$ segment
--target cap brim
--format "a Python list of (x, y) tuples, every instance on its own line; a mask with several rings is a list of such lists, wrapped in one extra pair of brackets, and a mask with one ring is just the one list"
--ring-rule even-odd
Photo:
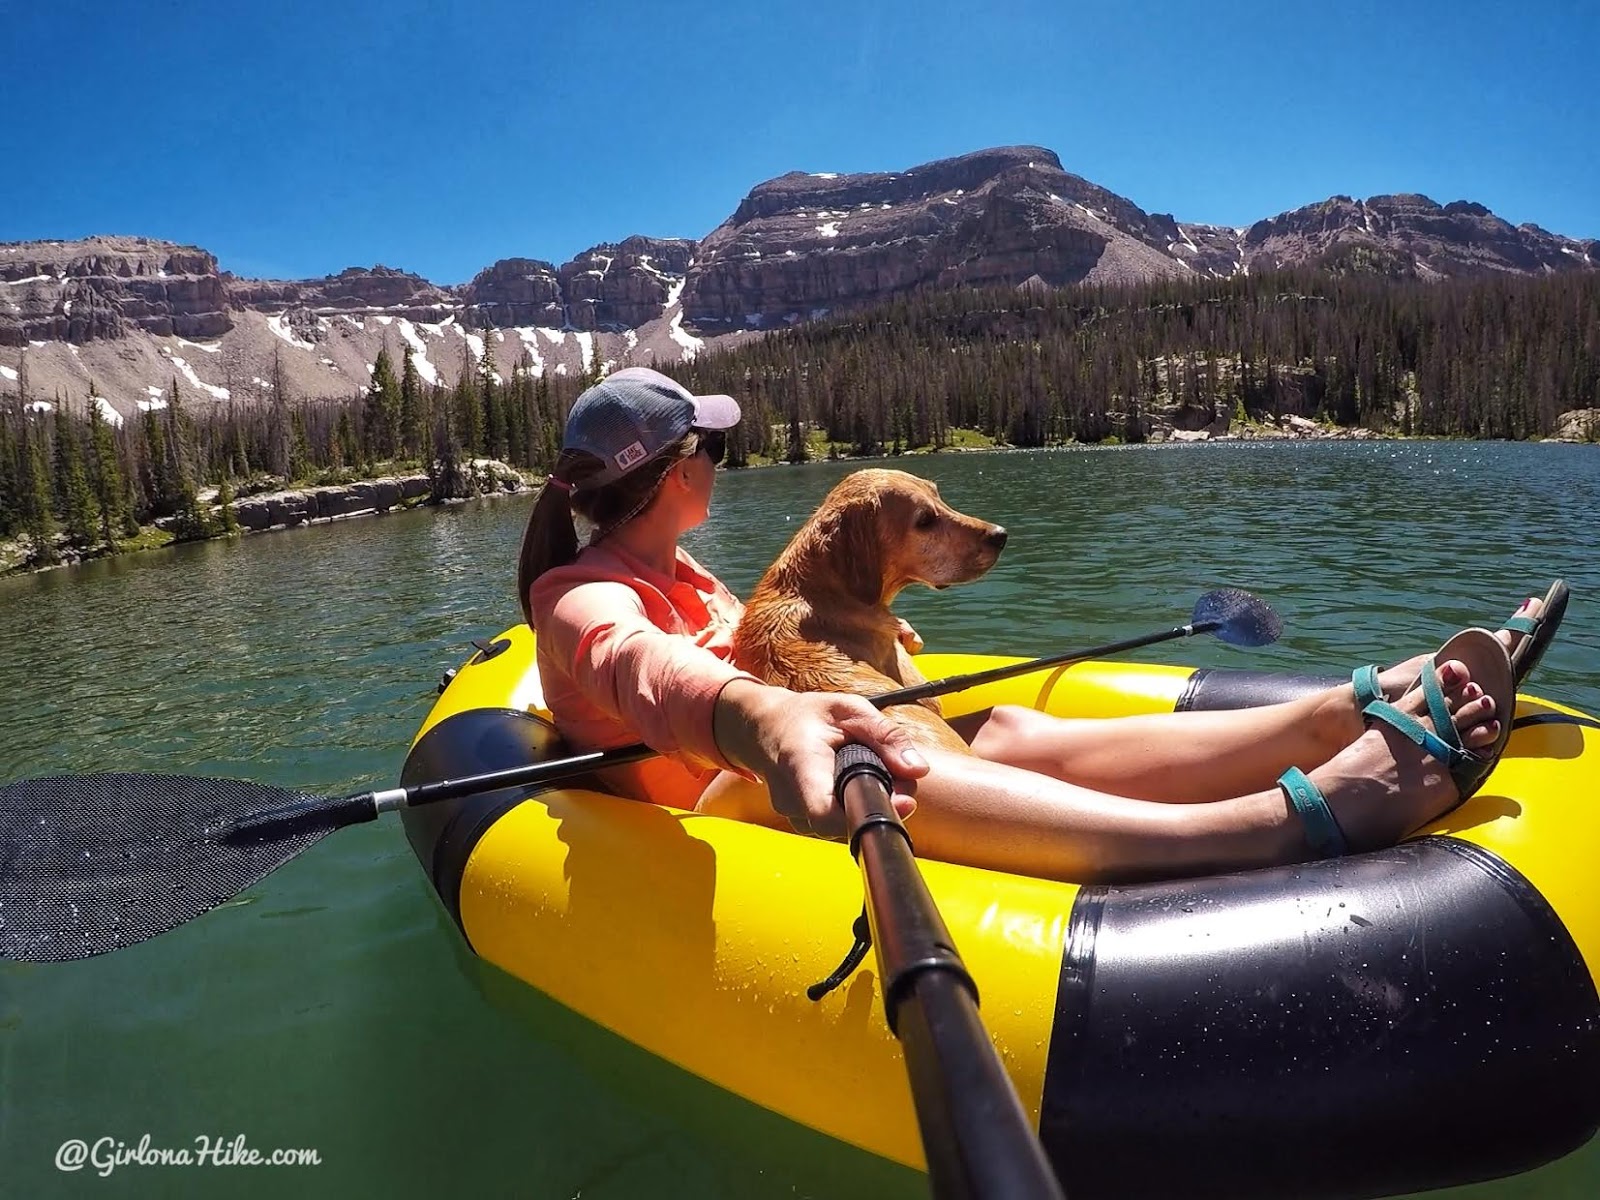
[(712, 395), (708, 396), (697, 396), (693, 398), (695, 412), (693, 424), (695, 428), (710, 430), (727, 430), (738, 424), (741, 418), (741, 411), (739, 405), (732, 397), (725, 395)]

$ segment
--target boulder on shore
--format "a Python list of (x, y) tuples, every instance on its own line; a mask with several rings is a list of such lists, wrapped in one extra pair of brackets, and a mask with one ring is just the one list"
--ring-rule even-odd
[(1561, 413), (1557, 418), (1554, 438), (1558, 440), (1580, 442), (1600, 441), (1600, 408), (1583, 408)]
[(235, 503), (235, 512), (241, 528), (258, 531), (280, 526), (292, 527), (312, 521), (387, 511), (407, 500), (427, 495), (430, 481), (425, 473), (405, 476), (365, 480), (342, 486), (324, 486), (267, 493), (244, 498)]

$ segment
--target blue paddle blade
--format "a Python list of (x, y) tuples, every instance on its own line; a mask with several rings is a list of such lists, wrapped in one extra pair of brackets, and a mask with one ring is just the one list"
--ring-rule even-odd
[(1282, 621), (1267, 604), (1248, 592), (1234, 588), (1224, 588), (1208, 592), (1197, 599), (1191, 619), (1194, 624), (1217, 622), (1219, 626), (1213, 632), (1222, 642), (1241, 647), (1261, 647), (1275, 642), (1282, 633)]

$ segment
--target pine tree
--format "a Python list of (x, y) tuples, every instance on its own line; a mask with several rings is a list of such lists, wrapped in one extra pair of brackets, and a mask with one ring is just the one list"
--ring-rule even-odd
[(356, 433), (350, 410), (347, 406), (339, 412), (335, 442), (339, 450), (341, 464), (359, 468), (364, 466), (360, 441)]
[(101, 538), (107, 552), (114, 552), (116, 535), (124, 529), (128, 520), (124, 499), (126, 488), (119, 462), (113, 433), (102, 412), (97, 393), (91, 383), (88, 418), (92, 486), (101, 517)]
[(428, 472), (430, 484), (429, 502), (437, 503), (470, 495), (470, 474), (461, 469), (461, 451), (454, 425), (455, 406), (449, 403), (435, 405), (434, 442), (434, 454), (428, 458)]
[(307, 479), (310, 474), (311, 458), (303, 408), (296, 408), (292, 414), (290, 422), (291, 436), (288, 471), (288, 481), (295, 482)]
[[(67, 481), (63, 469), (64, 465), (62, 455), (65, 448), (62, 444), (60, 435), (64, 425), (63, 402), (58, 388), (47, 410), (51, 415), (48, 421), (50, 431), (48, 448), (46, 452), (50, 467), (51, 502), (54, 512), (64, 519), (67, 511)], [(40, 421), (41, 429), (47, 424), (46, 420), (41, 413)]]
[(32, 545), (31, 561), (38, 566), (52, 565), (60, 560), (55, 546), (57, 527), (51, 507), (51, 487), (47, 462), (40, 431), (30, 429), (30, 419), (24, 407), (20, 429), (19, 461), (21, 467), (20, 494), (23, 524)]
[[(147, 510), (152, 518), (171, 517), (180, 526), (185, 520), (186, 509), (192, 506), (194, 486), (183, 444), (185, 437), (180, 398), (175, 379), (169, 390), (165, 407), (144, 409), (141, 419), (141, 437), (142, 447), (141, 478)], [(194, 535), (175, 526), (175, 532), (181, 537)]]
[(93, 545), (103, 518), (84, 468), (82, 449), (75, 423), (63, 407), (57, 407), (55, 418), (56, 475), (59, 480), (63, 499), (62, 513), (68, 539), (77, 549), (86, 550)]
[(475, 382), (470, 343), (463, 342), (462, 365), (451, 401), (454, 412), (454, 428), (460, 452), (469, 457), (475, 457), (483, 451), (483, 413)]
[(230, 475), (239, 479), (248, 480), (252, 472), (247, 443), (245, 439), (243, 426), (238, 419), (233, 402), (230, 397), (228, 413), (228, 421), (231, 428), (231, 447), (228, 464), (225, 470), (225, 477)]
[(367, 391), (363, 415), (364, 419), (365, 449), (369, 458), (374, 461), (391, 460), (397, 456), (401, 422), (402, 396), (400, 382), (396, 379), (386, 345), (379, 351), (373, 366), (372, 381)]
[(172, 515), (171, 500), (176, 490), (176, 482), (170, 478), (170, 460), (164, 423), (157, 408), (145, 408), (141, 415), (142, 456), (141, 467), (142, 484), (146, 507), (152, 516), (162, 517)]
[(121, 537), (134, 538), (139, 536), (141, 529), (138, 518), (137, 499), (133, 472), (129, 471), (122, 474), (123, 496), (121, 507), (122, 521)]
[(420, 422), (418, 456), (425, 471), (431, 471), (436, 452), (436, 432), (437, 416), (441, 410), (447, 410), (449, 406), (447, 398), (443, 397), (437, 387), (425, 387), (420, 392)]
[(409, 459), (421, 458), (429, 427), (426, 401), (420, 377), (414, 362), (412, 348), (408, 342), (404, 349), (400, 388), (400, 422), (402, 453)]
[(269, 473), (282, 477), (288, 472), (292, 447), (292, 435), (288, 410), (289, 401), (288, 386), (281, 363), (281, 347), (275, 347), (274, 352), (270, 408), (268, 427), (268, 449), (266, 466)]
[(595, 385), (605, 376), (605, 366), (601, 355), (600, 336), (598, 331), (591, 334), (590, 356), (580, 378), (581, 389), (586, 389)]
[(12, 429), (13, 420), (9, 404), (0, 399), (0, 537), (14, 531), (21, 506), (18, 486), (17, 445)]
[(507, 450), (506, 461), (515, 466), (527, 467), (530, 463), (529, 448), (528, 414), (532, 401), (532, 388), (531, 379), (519, 362), (512, 370), (512, 378), (503, 403), (506, 430), (505, 439)]
[(192, 489), (195, 482), (192, 447), (192, 425), (184, 415), (178, 382), (175, 376), (170, 383), (167, 406), (163, 412), (166, 451), (168, 456), (167, 477), (172, 488), (168, 500), (173, 512), (181, 508), (186, 496), (186, 489)]
[(787, 442), (786, 459), (793, 464), (809, 461), (810, 455), (804, 424), (801, 419), (798, 397), (791, 403), (787, 425)]
[(235, 505), (235, 494), (230, 480), (225, 476), (220, 485), (217, 498), (222, 529), (224, 534), (231, 537), (240, 534), (240, 526)]
[(534, 391), (535, 425), (538, 442), (538, 451), (531, 465), (538, 469), (552, 469), (560, 455), (564, 421), (552, 395), (549, 377), (541, 373)]
[(489, 457), (503, 461), (508, 457), (507, 425), (503, 387), (497, 380), (492, 345), (494, 330), (490, 326), (484, 332), (484, 352), (478, 366), (479, 386), (483, 408), (484, 448)]

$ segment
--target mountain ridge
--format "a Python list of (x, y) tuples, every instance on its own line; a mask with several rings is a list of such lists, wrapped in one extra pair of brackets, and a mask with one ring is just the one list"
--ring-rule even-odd
[(185, 402), (264, 399), (279, 378), (299, 397), (345, 396), (366, 386), (378, 348), (416, 353), (424, 379), (445, 384), (490, 352), (502, 376), (521, 361), (533, 372), (578, 373), (596, 352), (612, 364), (683, 361), (706, 344), (871, 304), (919, 289), (964, 286), (1062, 287), (1313, 265), (1427, 280), (1499, 273), (1531, 275), (1600, 268), (1600, 240), (1564, 237), (1527, 221), (1515, 227), (1473, 200), (1439, 203), (1417, 193), (1332, 197), (1236, 228), (1184, 221), (1154, 212), (1064, 169), (1053, 150), (1027, 145), (990, 148), (897, 171), (848, 174), (793, 171), (756, 184), (723, 222), (699, 240), (635, 235), (589, 248), (564, 264), (523, 256), (499, 259), (461, 284), (441, 285), (397, 266), (352, 266), (318, 279), (268, 280), (235, 276), (204, 248), (121, 234), (0, 244), (0, 391), (26, 387), (34, 404), (83, 400), (92, 380), (113, 420), (160, 402), (174, 379)]

